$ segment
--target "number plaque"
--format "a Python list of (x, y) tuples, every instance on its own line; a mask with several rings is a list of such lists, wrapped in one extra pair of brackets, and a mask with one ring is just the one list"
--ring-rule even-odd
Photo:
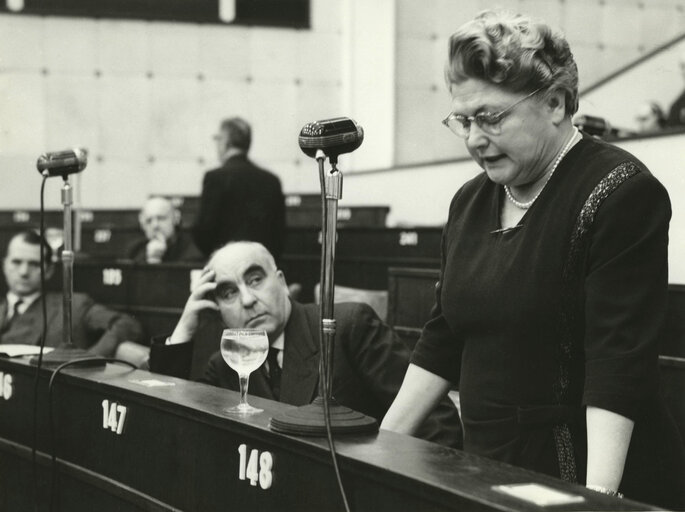
[(239, 456), (240, 454), (238, 478), (243, 481), (248, 480), (252, 486), (260, 485), (261, 489), (267, 490), (271, 487), (273, 480), (273, 455), (268, 451), (264, 451), (260, 453), (257, 449), (248, 449), (247, 444), (241, 444), (238, 448)]
[(124, 431), (126, 421), (127, 407), (116, 402), (111, 402), (107, 399), (102, 400), (102, 428), (106, 430), (110, 430), (120, 436)]
[(13, 392), (13, 378), (11, 374), (0, 372), (0, 397), (5, 400), (9, 400), (12, 396)]

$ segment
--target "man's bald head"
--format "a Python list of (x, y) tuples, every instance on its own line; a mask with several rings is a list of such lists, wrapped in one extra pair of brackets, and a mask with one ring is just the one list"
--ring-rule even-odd
[(180, 213), (173, 205), (169, 199), (159, 196), (151, 196), (145, 203), (139, 215), (139, 221), (142, 229), (149, 240), (156, 237), (162, 236), (165, 240), (169, 240), (175, 233), (177, 227), (180, 223)]
[(232, 328), (261, 328), (266, 330), (272, 341), (283, 332), (291, 311), (288, 288), (283, 274), (277, 267), (273, 257), (263, 245), (255, 242), (231, 242), (216, 251), (211, 257), (207, 266), (214, 271), (216, 284), (215, 296), (224, 324)]

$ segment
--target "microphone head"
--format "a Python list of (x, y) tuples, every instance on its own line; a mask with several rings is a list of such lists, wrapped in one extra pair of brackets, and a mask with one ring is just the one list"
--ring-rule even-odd
[(87, 150), (83, 148), (75, 148), (68, 150), (45, 153), (39, 156), (36, 166), (40, 174), (44, 174), (47, 170), (48, 176), (60, 176), (65, 177), (70, 174), (81, 172), (87, 166)]
[(344, 117), (340, 117), (307, 123), (302, 129), (298, 138), (299, 145), (303, 152), (311, 157), (315, 157), (318, 150), (322, 150), (327, 157), (333, 162), (337, 161), (338, 155), (351, 152), (357, 149), (363, 141), (363, 129), (354, 120)]

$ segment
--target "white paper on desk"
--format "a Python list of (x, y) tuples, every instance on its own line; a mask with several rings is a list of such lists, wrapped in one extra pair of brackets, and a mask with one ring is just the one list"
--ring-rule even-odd
[(551, 488), (540, 484), (532, 483), (526, 483), (522, 484), (498, 485), (491, 487), (495, 490), (535, 504), (539, 506), (548, 506), (582, 502), (586, 499), (582, 496), (568, 493)]
[[(40, 347), (35, 345), (15, 344), (0, 344), (0, 356), (13, 357), (28, 355), (36, 355), (40, 353)], [(44, 355), (50, 352), (55, 348), (51, 347), (44, 347), (43, 351)]]

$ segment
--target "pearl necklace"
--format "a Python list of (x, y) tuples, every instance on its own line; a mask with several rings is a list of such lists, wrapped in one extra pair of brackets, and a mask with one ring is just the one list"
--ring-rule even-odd
[(504, 185), (504, 189), (508, 200), (520, 209), (529, 209), (538, 198), (563, 158), (568, 151), (575, 140), (578, 133), (578, 129), (574, 127), (572, 136), (559, 154), (546, 178), (545, 182), (534, 198), (527, 202), (522, 202), (518, 201), (514, 198), (508, 185)]

